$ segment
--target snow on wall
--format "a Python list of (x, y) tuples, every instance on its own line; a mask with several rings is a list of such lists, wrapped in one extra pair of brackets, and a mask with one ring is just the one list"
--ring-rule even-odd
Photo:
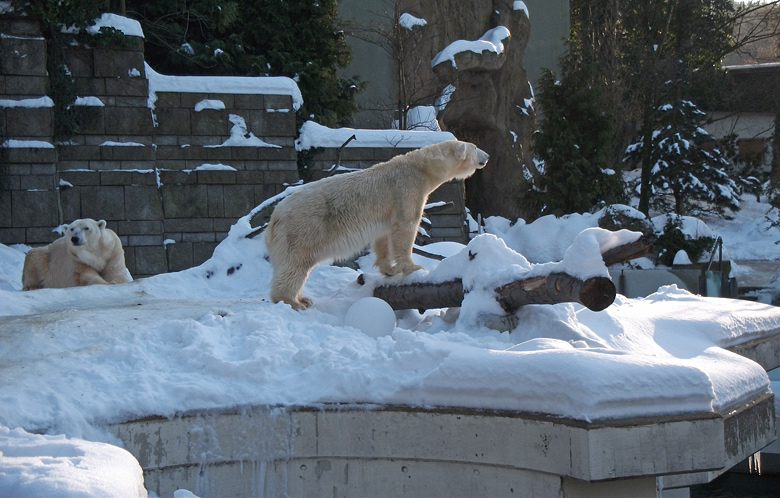
[(318, 147), (331, 148), (341, 147), (348, 139), (354, 135), (355, 139), (349, 142), (345, 147), (378, 148), (417, 148), (449, 140), (457, 139), (452, 133), (446, 132), (418, 131), (386, 130), (373, 130), (344, 128), (332, 129), (311, 121), (306, 121), (300, 129), (300, 137), (295, 141), (296, 150), (300, 151)]
[(292, 97), (293, 103), (293, 108), (297, 111), (304, 102), (299, 88), (292, 78), (278, 77), (196, 76), (171, 76), (158, 73), (145, 63), (146, 76), (149, 82), (149, 107), (154, 108), (157, 92), (208, 93), (221, 93), (265, 95), (288, 95)]

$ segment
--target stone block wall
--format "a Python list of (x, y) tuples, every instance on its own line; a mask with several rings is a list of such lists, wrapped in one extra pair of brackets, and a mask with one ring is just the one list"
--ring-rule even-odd
[[(55, 143), (53, 135), (53, 103), (46, 95), (46, 43), (37, 27), (18, 11), (0, 13), (0, 183), (0, 243), (36, 245), (51, 243), (56, 237), (51, 228), (78, 218), (105, 219), (123, 240), (128, 268), (135, 278), (184, 269), (205, 261), (238, 218), (299, 179), (294, 141), (296, 133), (292, 94), (250, 94), (232, 90), (230, 84), (215, 85), (220, 91), (196, 91), (184, 80), (178, 88), (157, 92), (144, 64), (142, 38), (127, 35), (128, 43), (108, 49), (74, 44), (65, 51), (66, 62), (79, 96), (73, 108), (79, 128), (70, 141)], [(244, 140), (251, 132), (256, 143)], [(256, 146), (260, 139), (270, 146)]]
[[(250, 90), (232, 78), (169, 77), (158, 74), (144, 64), (142, 37), (126, 36), (128, 43), (110, 48), (71, 44), (65, 51), (66, 62), (79, 96), (72, 108), (78, 126), (70, 140), (55, 142), (53, 100), (47, 96), (46, 41), (40, 36), (40, 27), (23, 15), (24, 1), (12, 0), (15, 9), (0, 11), (0, 244), (45, 245), (57, 238), (52, 228), (79, 218), (105, 219), (123, 242), (128, 269), (135, 278), (188, 268), (206, 261), (234, 223), (268, 198), (300, 180), (297, 167), (295, 110), (297, 86), (289, 80), (291, 91), (270, 84), (268, 93)], [(451, 183), (432, 194), (431, 201), (448, 201), (453, 204), (431, 215), (430, 237), (419, 241), (465, 240), (462, 183)], [(347, 168), (364, 168), (413, 149), (407, 148), (362, 147), (321, 149), (315, 154), (314, 177), (318, 178), (337, 161)]]

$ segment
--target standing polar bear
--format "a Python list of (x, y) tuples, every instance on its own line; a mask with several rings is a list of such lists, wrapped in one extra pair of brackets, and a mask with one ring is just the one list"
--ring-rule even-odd
[(489, 155), (471, 143), (452, 140), (424, 147), (360, 171), (327, 178), (303, 186), (281, 201), (273, 211), (265, 236), (270, 261), (273, 267), (271, 298), (274, 302), (282, 301), (297, 309), (305, 309), (313, 303), (310, 299), (301, 295), (301, 290), (312, 268), (320, 261), (344, 259), (355, 255), (372, 243), (376, 258), (375, 265), (386, 275), (407, 275), (421, 268), (412, 261), (412, 249), (425, 204), (430, 193), (447, 181), (466, 178), (486, 165)]
[(63, 236), (45, 247), (33, 248), (28, 251), (25, 257), (22, 276), (23, 290), (29, 290), (43, 288), (59, 288), (100, 284), (124, 283), (130, 281), (125, 264), (124, 253), (120, 239), (115, 232), (107, 228), (104, 220), (97, 221), (88, 218), (76, 220), (69, 224), (60, 226)]

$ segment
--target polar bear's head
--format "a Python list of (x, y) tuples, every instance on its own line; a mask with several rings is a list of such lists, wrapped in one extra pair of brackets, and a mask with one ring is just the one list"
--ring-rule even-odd
[(106, 226), (106, 221), (102, 220), (96, 221), (87, 217), (86, 219), (78, 219), (67, 225), (61, 227), (64, 235), (68, 241), (68, 245), (72, 248), (78, 248), (83, 246), (89, 248), (97, 246), (101, 239), (103, 230)]
[(430, 160), (439, 164), (438, 168), (443, 168), (446, 172), (447, 179), (456, 179), (460, 180), (468, 178), (478, 169), (485, 167), (489, 158), (488, 154), (477, 147), (472, 143), (454, 140), (450, 140), (421, 149), (422, 150), (430, 148), (431, 152)]

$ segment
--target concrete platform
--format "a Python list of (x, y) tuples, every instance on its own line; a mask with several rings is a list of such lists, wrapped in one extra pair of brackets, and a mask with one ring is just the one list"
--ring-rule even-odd
[(776, 433), (773, 395), (769, 392), (726, 413), (689, 414), (679, 417), (602, 421), (589, 423), (534, 414), (446, 410), (427, 410), (405, 407), (335, 406), (286, 408), (256, 407), (183, 414), (173, 419), (148, 419), (128, 422), (111, 428), (144, 468), (147, 489), (163, 497), (170, 497), (176, 489), (186, 488), (202, 497), (259, 496), (565, 496), (569, 497), (656, 496), (661, 476), (664, 488), (685, 486), (710, 480), (773, 441)]

